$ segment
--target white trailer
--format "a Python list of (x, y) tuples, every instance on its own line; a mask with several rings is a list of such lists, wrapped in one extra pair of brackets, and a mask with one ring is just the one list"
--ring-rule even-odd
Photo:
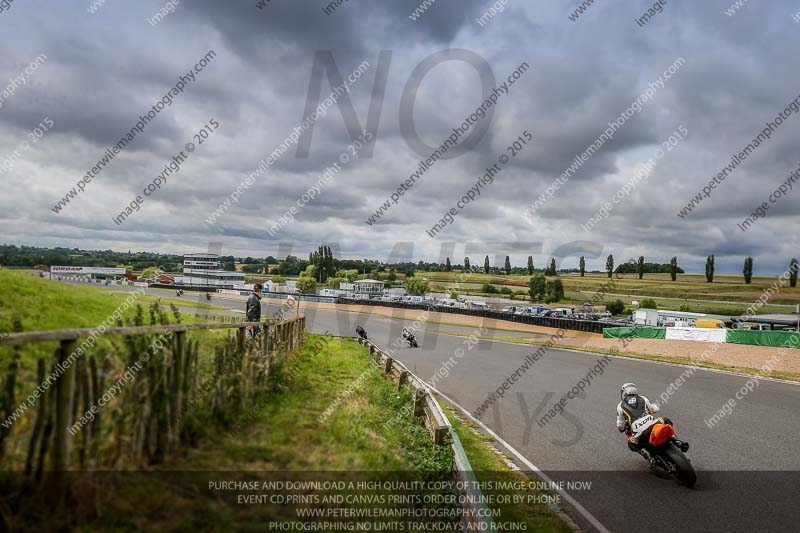
[(649, 309), (639, 309), (634, 311), (633, 317), (635, 325), (644, 326), (650, 326), (657, 327), (659, 324), (659, 314), (657, 310)]

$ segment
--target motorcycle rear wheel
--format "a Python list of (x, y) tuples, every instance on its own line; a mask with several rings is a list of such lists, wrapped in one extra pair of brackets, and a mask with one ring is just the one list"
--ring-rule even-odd
[(670, 444), (663, 450), (663, 454), (667, 460), (671, 462), (675, 468), (674, 475), (681, 484), (689, 488), (693, 487), (696, 482), (696, 473), (691, 463), (681, 451)]

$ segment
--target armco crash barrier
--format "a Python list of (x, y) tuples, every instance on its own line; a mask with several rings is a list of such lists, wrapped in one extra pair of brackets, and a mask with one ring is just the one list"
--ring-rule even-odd
[(424, 310), (428, 309), (432, 312), (446, 313), (476, 316), (497, 320), (501, 320), (551, 328), (589, 332), (601, 334), (609, 325), (614, 326), (614, 322), (601, 322), (597, 321), (514, 315), (491, 310), (460, 308), (441, 306), (435, 306), (428, 303), (417, 304), (402, 302), (387, 302), (372, 300), (363, 300), (343, 298), (339, 298), (337, 303), (357, 305), (389, 307), (407, 309)]

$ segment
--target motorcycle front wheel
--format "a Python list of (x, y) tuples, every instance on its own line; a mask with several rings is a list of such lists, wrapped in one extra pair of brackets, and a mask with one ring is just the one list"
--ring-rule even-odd
[(674, 474), (678, 481), (683, 485), (689, 488), (693, 487), (696, 482), (696, 473), (691, 463), (681, 451), (670, 444), (663, 450), (663, 454), (668, 461), (671, 462), (675, 469)]

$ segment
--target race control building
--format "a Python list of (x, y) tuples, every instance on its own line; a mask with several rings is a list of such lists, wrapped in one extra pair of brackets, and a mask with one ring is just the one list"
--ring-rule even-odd
[(207, 287), (211, 289), (226, 288), (231, 289), (245, 286), (245, 273), (227, 271), (222, 268), (220, 256), (216, 254), (206, 253), (197, 253), (195, 254), (185, 254), (183, 264), (183, 277), (175, 280), (191, 287)]

